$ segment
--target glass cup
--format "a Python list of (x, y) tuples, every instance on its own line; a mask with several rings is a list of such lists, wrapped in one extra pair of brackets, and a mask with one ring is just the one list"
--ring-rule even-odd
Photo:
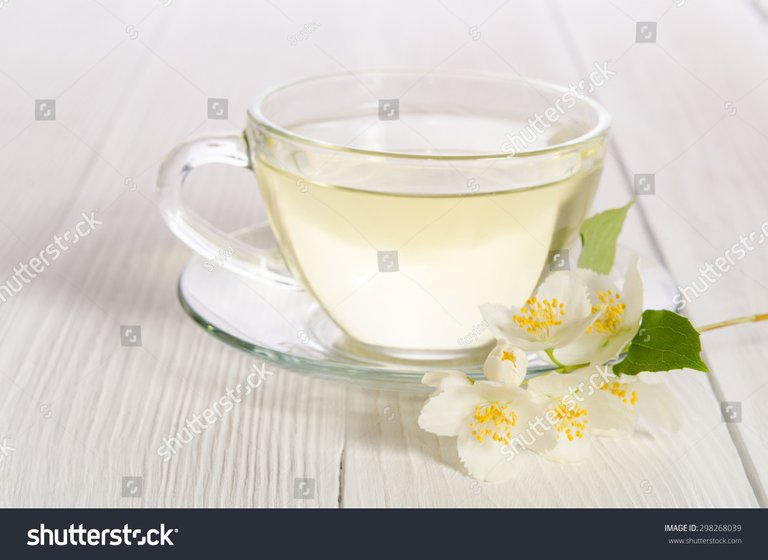
[[(160, 168), (158, 185), (164, 216), (173, 233), (208, 260), (227, 254), (216, 261), (236, 274), (293, 289), (305, 289), (362, 353), (429, 360), (455, 359), (489, 345), (493, 339), (477, 308), (487, 302), (520, 305), (531, 294), (543, 274), (569, 266), (566, 250), (576, 236), (592, 202), (602, 169), (610, 121), (603, 107), (571, 90), (529, 79), (474, 73), (363, 72), (315, 77), (272, 89), (250, 107), (244, 132), (205, 135), (174, 148)], [(223, 163), (254, 170), (278, 251), (249, 246), (213, 226), (182, 203), (182, 184), (189, 171), (208, 163)]]

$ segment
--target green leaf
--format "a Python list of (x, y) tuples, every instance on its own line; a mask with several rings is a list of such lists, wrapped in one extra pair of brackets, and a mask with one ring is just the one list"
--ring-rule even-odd
[(646, 371), (651, 372), (688, 368), (708, 373), (708, 368), (701, 358), (701, 350), (700, 335), (687, 318), (667, 310), (647, 310), (643, 313), (639, 330), (630, 343), (625, 358), (613, 367), (613, 371), (618, 374), (633, 375)]
[(635, 203), (634, 199), (623, 207), (607, 210), (593, 216), (584, 222), (581, 228), (580, 233), (582, 244), (582, 251), (578, 260), (578, 267), (589, 269), (601, 274), (609, 274), (613, 266), (615, 256), (617, 239), (622, 229), (629, 208)]

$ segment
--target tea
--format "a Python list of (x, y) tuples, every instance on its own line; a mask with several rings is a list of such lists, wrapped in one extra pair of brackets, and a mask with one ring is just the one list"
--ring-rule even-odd
[[(550, 251), (566, 247), (573, 240), (589, 208), (598, 183), (600, 167), (556, 182), (531, 188), (489, 192), (464, 192), (429, 194), (426, 185), (404, 185), (396, 193), (354, 189), (347, 185), (320, 184), (277, 168), (262, 159), (254, 163), (265, 205), (289, 268), (346, 333), (365, 344), (405, 349), (441, 351), (486, 344), (492, 339), (488, 331), (478, 333), (477, 325), (483, 321), (477, 307), (486, 302), (520, 304), (528, 297), (545, 269)], [(359, 166), (354, 171), (335, 168), (335, 176), (366, 176)]]

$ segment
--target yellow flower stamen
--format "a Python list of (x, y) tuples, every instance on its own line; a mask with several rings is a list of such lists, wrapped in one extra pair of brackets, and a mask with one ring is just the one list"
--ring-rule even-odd
[(526, 302), (526, 306), (521, 309), (519, 314), (514, 314), (513, 319), (517, 325), (535, 338), (546, 339), (549, 335), (551, 327), (562, 325), (566, 312), (564, 303), (559, 302), (557, 298), (550, 300), (531, 297)]
[(583, 438), (589, 421), (586, 417), (588, 413), (586, 409), (573, 402), (567, 404), (561, 399), (551, 410), (554, 416), (553, 423), (558, 433), (566, 436), (569, 441)]
[(604, 291), (600, 290), (597, 294), (601, 304), (592, 307), (592, 313), (602, 312), (598, 319), (587, 329), (587, 333), (595, 332), (607, 335), (615, 335), (622, 323), (626, 306), (621, 300), (621, 295), (610, 290)]
[(622, 384), (614, 381), (609, 383), (608, 382), (604, 383), (600, 386), (600, 389), (605, 390), (609, 392), (621, 400), (626, 406), (635, 406), (638, 398), (637, 391), (629, 390), (626, 384)]
[(483, 443), (487, 437), (491, 437), (494, 441), (508, 445), (511, 439), (511, 428), (517, 424), (517, 416), (515, 412), (509, 409), (508, 405), (497, 401), (480, 405), (476, 405), (473, 420), (470, 424), (471, 434), (478, 442)]
[(502, 354), (501, 360), (504, 361), (508, 361), (512, 363), (512, 364), (516, 366), (517, 364), (516, 356), (511, 352), (505, 351), (503, 351)]

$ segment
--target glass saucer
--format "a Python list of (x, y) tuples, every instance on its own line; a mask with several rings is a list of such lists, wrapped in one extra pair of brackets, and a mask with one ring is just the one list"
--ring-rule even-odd
[[(181, 273), (178, 286), (178, 296), (183, 308), (198, 324), (215, 337), (275, 366), (303, 374), (380, 390), (415, 391), (430, 390), (419, 382), (426, 371), (441, 369), (460, 369), (475, 377), (482, 377), (482, 363), (490, 347), (450, 361), (419, 362), (367, 353), (339, 329), (304, 290), (247, 279), (224, 269), (216, 259), (207, 261), (201, 257), (194, 257)], [(646, 308), (672, 309), (677, 288), (668, 271), (657, 262), (643, 256), (641, 263)], [(261, 223), (235, 233), (236, 238), (261, 247), (274, 248), (274, 239), (267, 223)], [(620, 247), (617, 253), (615, 270), (621, 272), (614, 278), (620, 286), (630, 250)], [(531, 353), (528, 375), (535, 375), (549, 371), (552, 367)]]

